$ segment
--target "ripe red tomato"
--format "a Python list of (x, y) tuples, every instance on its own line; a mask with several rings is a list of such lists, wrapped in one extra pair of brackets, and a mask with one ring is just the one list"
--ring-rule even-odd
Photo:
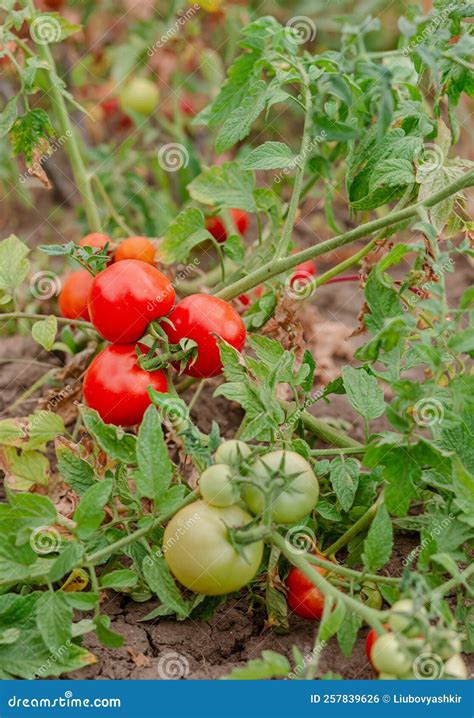
[(89, 322), (88, 299), (89, 294), (94, 278), (86, 269), (81, 269), (72, 273), (64, 280), (59, 297), (58, 301), (60, 313), (64, 317), (72, 319), (83, 319)]
[[(324, 595), (297, 567), (292, 567), (286, 581), (288, 589), (287, 599), (290, 609), (297, 615), (303, 618), (317, 620), (321, 619), (324, 607)], [(325, 569), (314, 566), (315, 570), (322, 575), (326, 572)]]
[[(223, 221), (217, 216), (213, 216), (206, 218), (206, 228), (216, 240), (220, 243), (224, 242), (227, 238), (227, 231)], [(239, 233), (243, 236), (247, 231), (249, 222), (247, 213), (245, 211), (237, 209), (230, 209), (230, 214), (234, 225)]]
[(98, 274), (94, 279), (89, 296), (89, 313), (94, 326), (103, 337), (112, 343), (129, 344), (142, 337), (148, 324), (153, 320), (167, 315), (173, 307), (175, 299), (175, 291), (168, 278), (157, 269), (142, 261), (133, 259), (126, 259), (111, 265)]
[(192, 377), (204, 378), (218, 375), (222, 369), (219, 351), (216, 340), (216, 335), (230, 344), (239, 351), (243, 348), (246, 338), (246, 332), (245, 327), (239, 315), (230, 304), (219, 298), (204, 294), (194, 294), (185, 298), (178, 303), (169, 317), (175, 328), (166, 322), (163, 327), (171, 343), (178, 344), (180, 340), (187, 337), (196, 341), (198, 348), (198, 355), (194, 362), (187, 365), (185, 373)]
[(117, 127), (122, 130), (129, 129), (133, 124), (132, 119), (122, 111), (118, 97), (111, 97), (104, 100), (99, 104), (102, 109), (106, 120), (110, 122), (116, 123)]
[(304, 282), (310, 280), (310, 278), (316, 276), (316, 266), (313, 260), (308, 260), (296, 266), (296, 268), (291, 280), (291, 286), (297, 282)]
[(82, 247), (88, 246), (94, 248), (103, 249), (108, 242), (109, 245), (111, 241), (110, 237), (102, 233), (94, 232), (89, 234), (82, 238), (79, 242), (79, 246)]
[(104, 422), (127, 427), (140, 423), (147, 408), (151, 402), (147, 390), (150, 385), (155, 390), (163, 393), (167, 391), (167, 382), (165, 373), (160, 370), (148, 372), (139, 367), (134, 343), (125, 345), (111, 345), (107, 347), (95, 357), (85, 373), (83, 388), (84, 400), (89, 407), (96, 410)]
[(151, 242), (145, 237), (139, 236), (130, 237), (122, 241), (118, 247), (114, 255), (115, 261), (121, 261), (127, 259), (135, 259), (143, 261), (149, 264), (154, 264), (155, 254), (155, 248)]
[[(368, 634), (366, 638), (365, 647), (367, 657), (373, 668), (374, 666), (372, 660), (372, 649), (374, 644), (378, 637), (378, 633), (375, 629), (371, 629)], [(385, 628), (389, 628), (388, 624), (383, 624)]]

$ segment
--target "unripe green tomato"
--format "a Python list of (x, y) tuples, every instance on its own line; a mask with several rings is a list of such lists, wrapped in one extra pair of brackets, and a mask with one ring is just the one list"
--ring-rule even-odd
[[(319, 484), (310, 464), (300, 455), (292, 451), (277, 450), (264, 455), (251, 465), (250, 477), (264, 485), (268, 481), (275, 483), (275, 490), (272, 497), (271, 510), (272, 519), (277, 523), (286, 524), (296, 523), (306, 517), (315, 508), (319, 494)], [(244, 500), (252, 513), (259, 514), (263, 512), (265, 503), (264, 494), (259, 488), (247, 485), (243, 491)]]
[(232, 482), (232, 469), (226, 464), (216, 464), (207, 468), (202, 474), (199, 481), (199, 486), (202, 497), (208, 504), (219, 507), (231, 506), (237, 502), (239, 498), (239, 494), (235, 486)]
[[(414, 613), (415, 609), (413, 601), (410, 599), (401, 599), (393, 604), (388, 621), (390, 628), (396, 633), (404, 632), (409, 637), (420, 635), (421, 626)], [(426, 614), (423, 608), (417, 612), (419, 616)], [(408, 625), (411, 628), (407, 629)]]
[(385, 633), (377, 638), (372, 648), (371, 656), (373, 664), (377, 671), (381, 672), (394, 674), (398, 676), (410, 670), (411, 666), (411, 662), (409, 658), (405, 653), (400, 645), (399, 641), (393, 633)]
[(447, 631), (445, 635), (440, 636), (440, 641), (434, 647), (434, 652), (438, 654), (442, 659), (446, 661), (456, 654), (460, 653), (462, 649), (462, 645), (461, 638), (453, 631)]
[(135, 77), (126, 83), (120, 92), (119, 98), (122, 109), (126, 111), (128, 110), (145, 115), (150, 115), (155, 111), (158, 105), (160, 96), (159, 89), (155, 83), (145, 78)]
[(264, 546), (262, 540), (241, 546), (238, 551), (230, 539), (227, 529), (242, 527), (249, 523), (252, 517), (238, 505), (220, 508), (208, 505), (205, 501), (196, 501), (177, 512), (166, 527), (163, 538), (163, 551), (165, 559), (172, 573), (181, 584), (193, 592), (208, 595), (222, 595), (236, 591), (249, 583), (257, 572), (262, 559)]
[(460, 680), (467, 680), (469, 676), (467, 668), (462, 658), (459, 654), (455, 654), (444, 664), (444, 672), (443, 677), (448, 677)]
[(398, 679), (398, 675), (382, 672), (378, 675), (378, 679), (381, 680), (396, 680)]
[(251, 454), (251, 450), (245, 442), (233, 439), (225, 441), (219, 446), (215, 454), (215, 460), (216, 464), (224, 464), (233, 465), (237, 464), (244, 459), (248, 458)]

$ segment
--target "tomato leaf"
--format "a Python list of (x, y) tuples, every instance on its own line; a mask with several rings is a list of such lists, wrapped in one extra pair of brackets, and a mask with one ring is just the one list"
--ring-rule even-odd
[(157, 409), (153, 406), (149, 406), (145, 413), (138, 433), (137, 452), (138, 470), (134, 475), (139, 495), (156, 500), (167, 490), (170, 484), (173, 472), (173, 466), (167, 451), (160, 419)]
[(286, 657), (273, 651), (266, 650), (262, 651), (261, 658), (249, 660), (245, 666), (235, 668), (223, 679), (230, 680), (261, 680), (286, 677), (290, 671), (290, 665)]
[(34, 323), (31, 331), (33, 339), (43, 347), (47, 351), (51, 351), (53, 347), (57, 332), (57, 320), (55, 316), (52, 315), (44, 319)]
[(150, 588), (159, 598), (165, 606), (171, 609), (181, 618), (185, 618), (189, 615), (190, 609), (189, 604), (182, 597), (164, 559), (155, 553), (153, 556), (144, 559), (142, 566), (144, 577)]
[(95, 477), (93, 468), (90, 464), (75, 453), (74, 449), (61, 441), (56, 443), (56, 456), (58, 464), (58, 471), (65, 482), (77, 493), (81, 496), (95, 483)]
[(330, 476), (330, 480), (342, 509), (347, 512), (353, 504), (359, 481), (359, 462), (353, 458), (346, 458), (342, 455), (337, 457), (331, 462)]
[(374, 571), (383, 567), (389, 560), (392, 552), (393, 544), (393, 529), (391, 520), (387, 510), (383, 503), (378, 509), (377, 513), (371, 525), (364, 543), (364, 552), (362, 557), (365, 568), (369, 571)]
[(80, 561), (84, 553), (84, 549), (83, 545), (76, 541), (67, 543), (66, 547), (53, 563), (49, 572), (48, 578), (53, 583), (60, 580), (74, 568)]
[(207, 205), (220, 207), (241, 209), (250, 212), (256, 212), (257, 208), (254, 197), (255, 179), (253, 172), (242, 170), (237, 162), (227, 162), (219, 166), (215, 166), (206, 170), (195, 178), (188, 186), (189, 193), (193, 199)]
[(71, 637), (71, 627), (73, 615), (73, 609), (67, 602), (61, 592), (46, 591), (39, 599), (37, 603), (36, 623), (39, 631), (46, 645), (49, 649), (53, 653), (67, 645)]
[(19, 286), (25, 279), (28, 273), (30, 265), (26, 258), (30, 250), (17, 236), (13, 234), (0, 242), (0, 289), (5, 291), (10, 292)]
[(138, 581), (138, 577), (134, 571), (127, 569), (120, 569), (115, 571), (101, 575), (100, 580), (100, 586), (103, 588), (109, 588), (117, 590), (122, 590), (134, 587)]
[(382, 415), (385, 410), (385, 403), (383, 391), (378, 385), (377, 379), (373, 376), (369, 375), (364, 369), (356, 369), (349, 366), (342, 367), (342, 373), (344, 385), (349, 400), (354, 410), (368, 420), (377, 418)]
[(268, 141), (259, 146), (251, 152), (240, 162), (241, 166), (244, 170), (264, 170), (290, 167), (295, 162), (295, 157), (291, 149), (287, 144), (280, 142)]
[(136, 465), (136, 437), (127, 433), (120, 428), (111, 424), (105, 424), (100, 418), (97, 411), (84, 407), (81, 410), (85, 426), (95, 439), (101, 448), (112, 458), (127, 464)]
[(73, 517), (76, 524), (76, 532), (79, 537), (83, 539), (90, 537), (101, 524), (105, 515), (103, 508), (109, 499), (112, 491), (113, 483), (112, 479), (105, 479), (91, 486), (84, 494), (75, 512)]

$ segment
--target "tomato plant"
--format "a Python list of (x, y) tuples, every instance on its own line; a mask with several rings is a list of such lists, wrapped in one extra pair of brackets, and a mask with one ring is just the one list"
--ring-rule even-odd
[[(0, 502), (0, 675), (6, 679), (66, 676), (114, 655), (90, 649), (98, 641), (110, 650), (122, 646), (121, 626), (133, 627), (139, 602), (172, 653), (184, 651), (194, 674), (240, 678), (334, 678), (349, 675), (337, 651), (327, 651), (328, 674), (319, 660), (332, 636), (359, 675), (373, 678), (356, 638), (368, 628), (366, 655), (381, 679), (467, 678), (466, 656), (474, 649), (470, 597), (472, 583), (474, 358), (471, 200), (474, 166), (470, 159), (473, 31), (468, 4), (435, 0), (431, 9), (372, 1), (370, 5), (344, 0), (344, 7), (294, 9), (232, 2), (133, 4), (63, 3), (58, 0), (5, 0), (1, 5), (0, 185), (5, 196), (4, 225), (11, 227), (0, 241), (0, 317), (1, 363), (0, 466), (5, 489)], [(143, 656), (130, 645), (118, 663), (138, 672), (150, 658), (162, 665), (163, 647), (150, 643)], [(276, 650), (282, 633), (289, 633), (285, 655), (269, 649), (243, 665), (248, 638), (262, 634)], [(212, 654), (201, 639), (200, 620), (212, 638)], [(106, 597), (118, 593), (119, 619)], [(295, 630), (295, 615), (312, 621)], [(229, 650), (235, 616), (238, 638)], [(100, 677), (117, 674), (110, 664)]]

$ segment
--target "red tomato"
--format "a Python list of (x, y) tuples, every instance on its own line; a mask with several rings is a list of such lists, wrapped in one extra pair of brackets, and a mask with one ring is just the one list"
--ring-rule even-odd
[(183, 92), (180, 98), (179, 103), (180, 109), (182, 113), (190, 117), (194, 117), (197, 113), (196, 106), (192, 94)]
[(110, 98), (103, 100), (100, 104), (105, 116), (106, 120), (117, 123), (119, 129), (129, 129), (133, 124), (132, 119), (122, 111), (118, 97), (110, 97)]
[(143, 261), (149, 264), (154, 264), (155, 252), (155, 248), (151, 242), (145, 237), (137, 236), (135, 237), (130, 237), (122, 241), (115, 252), (115, 261), (121, 261), (127, 259), (135, 259)]
[(88, 299), (89, 294), (94, 278), (85, 268), (74, 272), (67, 277), (63, 283), (58, 301), (60, 313), (64, 317), (72, 319), (83, 319), (89, 322)]
[[(292, 567), (289, 574), (286, 582), (288, 589), (287, 599), (290, 609), (297, 615), (303, 618), (316, 620), (321, 619), (324, 607), (324, 595), (297, 567)], [(323, 575), (327, 571), (319, 567), (313, 566), (317, 572)]]
[(304, 282), (309, 280), (316, 275), (316, 266), (313, 260), (308, 260), (296, 266), (296, 268), (291, 280), (291, 287), (296, 282)]
[[(227, 239), (227, 232), (223, 221), (217, 216), (212, 216), (207, 218), (205, 224), (206, 228), (216, 240), (221, 243)], [(248, 228), (249, 220), (246, 212), (238, 209), (230, 209), (230, 213), (233, 223), (237, 230), (241, 235), (245, 234)]]
[(94, 279), (89, 297), (89, 313), (94, 326), (103, 337), (112, 343), (129, 344), (142, 337), (148, 324), (153, 320), (167, 315), (173, 307), (175, 299), (175, 291), (168, 278), (154, 267), (140, 260), (126, 259), (111, 265), (98, 274)]
[[(372, 660), (372, 649), (374, 644), (378, 637), (378, 633), (375, 629), (371, 629), (368, 634), (366, 638), (365, 647), (367, 657), (373, 668), (374, 666)], [(388, 624), (384, 624), (384, 628), (389, 628)]]
[(147, 390), (149, 386), (159, 392), (167, 392), (167, 382), (165, 373), (160, 370), (148, 372), (139, 367), (134, 343), (126, 345), (111, 345), (107, 347), (95, 357), (85, 373), (83, 388), (84, 400), (89, 407), (96, 410), (104, 422), (127, 427), (140, 423), (147, 408), (151, 402)]
[(110, 244), (111, 240), (109, 236), (98, 232), (94, 232), (89, 234), (82, 238), (79, 242), (79, 246), (82, 247), (88, 246), (94, 248), (103, 249), (108, 242)]
[(198, 348), (198, 355), (193, 364), (188, 363), (184, 372), (190, 376), (202, 378), (216, 376), (221, 372), (222, 366), (215, 335), (226, 341), (239, 351), (243, 348), (246, 338), (246, 330), (241, 318), (234, 308), (230, 304), (219, 298), (204, 294), (195, 294), (185, 298), (179, 302), (169, 317), (175, 328), (166, 322), (163, 327), (171, 343), (178, 344), (180, 340), (187, 337), (196, 341)]

